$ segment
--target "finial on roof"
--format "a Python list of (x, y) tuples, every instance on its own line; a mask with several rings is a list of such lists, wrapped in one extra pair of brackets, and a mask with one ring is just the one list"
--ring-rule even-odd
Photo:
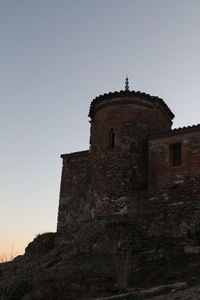
[(126, 76), (125, 85), (125, 91), (128, 91), (129, 89), (129, 85), (128, 76)]

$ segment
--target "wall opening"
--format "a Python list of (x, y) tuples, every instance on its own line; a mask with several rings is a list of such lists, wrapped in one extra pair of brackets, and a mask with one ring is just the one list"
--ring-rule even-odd
[(114, 148), (115, 146), (115, 132), (113, 128), (110, 129), (109, 138), (109, 148)]
[(176, 166), (180, 166), (182, 163), (182, 158), (181, 143), (177, 143), (175, 144), (171, 144), (170, 147), (170, 155), (171, 165), (175, 167)]

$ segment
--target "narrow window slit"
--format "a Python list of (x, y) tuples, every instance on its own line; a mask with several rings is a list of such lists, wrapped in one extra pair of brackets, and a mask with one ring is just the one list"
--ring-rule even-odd
[(109, 148), (114, 148), (115, 146), (115, 132), (113, 128), (111, 128), (109, 136)]

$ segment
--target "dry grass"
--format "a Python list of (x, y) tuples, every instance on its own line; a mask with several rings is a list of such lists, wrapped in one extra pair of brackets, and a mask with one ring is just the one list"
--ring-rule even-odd
[(113, 260), (116, 271), (116, 273), (118, 288), (120, 290), (127, 290), (128, 286), (128, 282), (129, 272), (130, 267), (131, 257), (129, 249), (125, 249), (127, 250), (123, 250), (119, 251), (113, 255)]
[(12, 246), (10, 252), (10, 254), (8, 255), (5, 253), (3, 253), (0, 257), (0, 263), (5, 263), (11, 261), (17, 256), (17, 252), (15, 251), (14, 250), (14, 246)]

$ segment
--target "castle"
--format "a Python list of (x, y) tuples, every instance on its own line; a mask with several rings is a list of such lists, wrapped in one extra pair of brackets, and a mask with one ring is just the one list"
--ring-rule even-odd
[[(98, 261), (110, 268), (110, 277), (104, 272), (102, 265), (97, 271), (94, 263), (90, 272), (92, 278), (86, 278), (90, 281), (95, 280), (97, 285), (105, 284), (114, 273), (109, 258), (110, 252), (130, 250), (132, 260), (129, 265), (131, 277), (134, 283), (135, 270), (131, 273), (136, 261), (143, 273), (149, 261), (172, 260), (180, 258), (183, 253), (195, 252), (200, 243), (200, 125), (171, 129), (174, 114), (161, 98), (142, 93), (129, 90), (127, 78), (124, 91), (114, 92), (98, 96), (91, 103), (89, 113), (91, 121), (90, 150), (61, 155), (63, 161), (57, 230), (58, 244), (63, 245), (70, 257), (86, 254), (94, 256), (96, 262)], [(87, 269), (88, 263), (84, 263), (83, 271)]]

